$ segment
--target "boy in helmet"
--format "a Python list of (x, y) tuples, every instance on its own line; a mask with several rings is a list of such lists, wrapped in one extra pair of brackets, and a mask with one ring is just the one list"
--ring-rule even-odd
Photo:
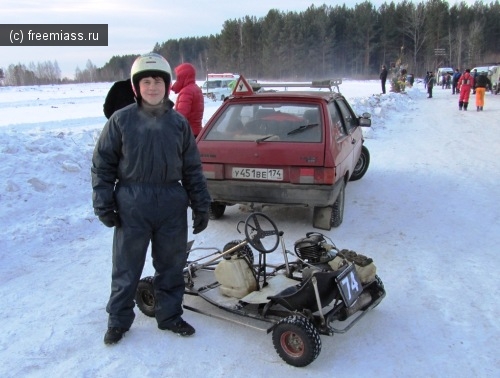
[(185, 118), (173, 109), (173, 103), (167, 98), (171, 80), (171, 70), (167, 61), (158, 54), (150, 53), (137, 58), (131, 69), (131, 80), (136, 102), (117, 111), (112, 115), (104, 127), (94, 150), (91, 169), (93, 193), (93, 205), (95, 213), (106, 227), (114, 227), (111, 294), (106, 309), (108, 313), (108, 329), (104, 338), (104, 344), (113, 344), (119, 341), (132, 325), (134, 318), (134, 298), (144, 265), (149, 244), (154, 268), (155, 312), (158, 328), (186, 336), (194, 334), (194, 328), (182, 319), (182, 300), (184, 292), (183, 270), (187, 257), (187, 210), (190, 205), (193, 213), (193, 233), (197, 234), (207, 227), (210, 200), (198, 150), (191, 128)]

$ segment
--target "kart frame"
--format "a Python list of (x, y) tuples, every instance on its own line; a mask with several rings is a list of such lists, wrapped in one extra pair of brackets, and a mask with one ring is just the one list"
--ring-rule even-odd
[[(264, 214), (256, 212), (250, 214), (244, 222), (238, 222), (237, 231), (241, 233), (239, 228), (243, 223), (245, 239), (232, 241), (226, 244), (222, 251), (216, 248), (192, 248), (192, 241), (188, 246), (188, 260), (183, 272), (185, 277), (185, 297), (183, 307), (187, 310), (251, 327), (271, 333), (275, 350), (286, 363), (299, 367), (307, 366), (317, 358), (321, 350), (320, 334), (332, 336), (336, 333), (345, 333), (350, 329), (385, 297), (385, 290), (382, 282), (378, 276), (370, 282), (362, 284), (357, 274), (355, 264), (348, 261), (337, 270), (327, 270), (309, 263), (295, 253), (288, 251), (285, 246), (283, 231), (279, 231), (274, 221)], [(215, 271), (220, 261), (243, 259), (251, 269), (255, 278), (256, 289), (244, 296), (233, 297), (221, 294), (220, 285), (215, 276)], [(155, 299), (154, 294), (153, 277), (144, 277), (139, 283), (136, 296), (136, 302), (140, 310), (147, 316), (154, 316)], [(277, 249), (281, 245), (284, 263), (270, 265), (267, 261), (267, 255)], [(212, 251), (190, 261), (190, 256), (199, 251)], [(258, 262), (254, 262), (253, 252), (250, 246), (258, 252)], [(289, 256), (293, 257), (294, 261), (289, 260)], [(338, 252), (337, 248), (333, 245), (333, 249)]]

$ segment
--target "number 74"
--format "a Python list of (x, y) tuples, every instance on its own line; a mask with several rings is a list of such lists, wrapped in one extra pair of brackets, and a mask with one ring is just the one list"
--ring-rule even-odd
[(348, 275), (341, 280), (341, 284), (345, 287), (348, 294), (348, 299), (352, 299), (352, 293), (356, 293), (360, 291), (359, 284), (354, 275), (354, 271), (351, 271)]

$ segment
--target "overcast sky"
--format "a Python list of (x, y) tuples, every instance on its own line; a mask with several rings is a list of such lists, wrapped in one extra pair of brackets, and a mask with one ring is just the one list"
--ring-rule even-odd
[[(76, 68), (84, 69), (89, 58), (96, 67), (101, 67), (114, 55), (139, 54), (151, 51), (157, 42), (186, 37), (207, 36), (220, 33), (225, 20), (242, 18), (246, 16), (264, 17), (270, 9), (277, 9), (281, 11), (305, 11), (312, 3), (316, 6), (342, 4), (336, 1), (288, 0), (193, 0), (189, 1), (169, 0), (85, 0), (79, 1), (57, 0), (34, 1), (30, 0), (0, 0), (0, 24), (108, 24), (108, 46), (90, 47), (40, 47), (18, 46), (0, 46), (0, 67), (5, 69), (11, 64), (21, 63), (27, 65), (31, 62), (57, 61), (64, 77), (73, 77)], [(389, 0), (369, 0), (376, 8)], [(348, 7), (354, 7), (361, 0), (349, 0), (345, 2)], [(449, 0), (450, 5), (456, 0)]]

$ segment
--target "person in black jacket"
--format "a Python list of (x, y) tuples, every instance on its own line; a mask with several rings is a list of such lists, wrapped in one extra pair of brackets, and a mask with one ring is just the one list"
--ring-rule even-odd
[(429, 74), (428, 78), (427, 85), (428, 98), (432, 98), (433, 92), (433, 86), (435, 85), (436, 81), (433, 72), (429, 72), (428, 74)]
[(492, 85), (491, 81), (487, 76), (486, 72), (481, 72), (476, 78), (475, 84), (476, 96), (476, 103), (477, 111), (483, 111), (484, 107), (485, 93), (487, 89), (492, 90)]
[(159, 54), (150, 53), (137, 58), (132, 67), (131, 74), (136, 102), (113, 113), (103, 129), (94, 150), (91, 169), (94, 212), (105, 226), (114, 227), (111, 293), (106, 309), (108, 313), (108, 328), (104, 338), (104, 344), (113, 344), (119, 341), (132, 325), (135, 316), (133, 310), (136, 291), (144, 266), (149, 244), (155, 272), (153, 284), (155, 296), (155, 315), (158, 328), (171, 331), (182, 336), (195, 334), (195, 329), (182, 319), (182, 301), (184, 293), (184, 280), (183, 271), (187, 258), (187, 210), (190, 205), (193, 215), (193, 235), (201, 232), (208, 226), (210, 199), (198, 149), (190, 126), (185, 117), (173, 109), (174, 105), (168, 97), (172, 74), (169, 63)]
[(459, 93), (458, 84), (461, 74), (458, 68), (456, 68), (452, 78), (452, 94), (457, 94)]
[(386, 83), (388, 72), (386, 66), (387, 65), (382, 65), (382, 68), (379, 76), (381, 81), (382, 93), (385, 94), (386, 94)]
[(126, 79), (114, 83), (108, 92), (103, 105), (103, 112), (108, 120), (114, 112), (130, 104), (134, 103), (135, 100), (131, 82), (130, 79)]

